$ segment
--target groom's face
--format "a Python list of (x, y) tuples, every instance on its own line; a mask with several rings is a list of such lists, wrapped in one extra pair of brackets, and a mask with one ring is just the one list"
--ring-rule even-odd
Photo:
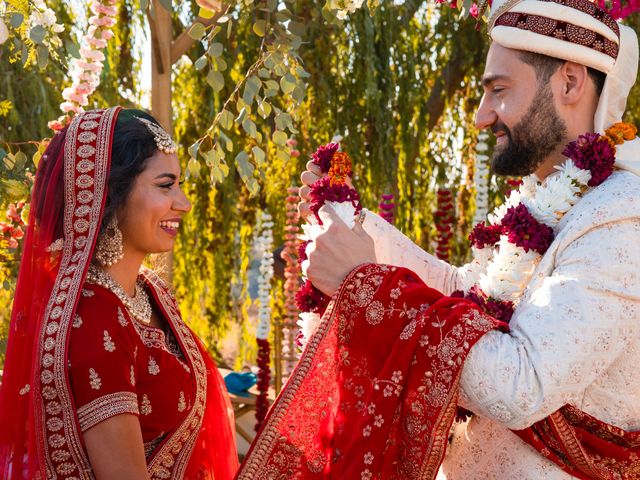
[(482, 81), (484, 94), (476, 116), (476, 124), (479, 129), (490, 128), (496, 136), (496, 144), (491, 162), (491, 168), (494, 173), (502, 175), (523, 176), (533, 173), (556, 149), (566, 136), (566, 127), (556, 108), (554, 96), (550, 84), (546, 82), (539, 82), (534, 68), (520, 59), (519, 52), (493, 43), (490, 48)]

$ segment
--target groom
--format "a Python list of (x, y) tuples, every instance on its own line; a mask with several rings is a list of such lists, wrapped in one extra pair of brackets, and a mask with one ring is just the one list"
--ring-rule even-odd
[[(595, 463), (583, 450), (602, 440), (598, 427), (621, 433), (640, 431), (640, 384), (637, 373), (640, 357), (640, 140), (634, 139), (616, 147), (616, 170), (608, 180), (586, 193), (555, 229), (555, 239), (543, 257), (513, 315), (508, 334), (495, 329), (482, 337), (469, 352), (462, 370), (460, 404), (475, 414), (468, 424), (457, 428), (441, 470), (448, 479), (525, 479), (614, 478), (611, 473), (624, 471), (628, 478), (640, 478), (640, 459), (632, 455), (618, 464)], [(494, 3), (488, 28), (492, 41), (482, 81), (484, 93), (476, 118), (477, 127), (491, 129), (497, 140), (491, 167), (495, 174), (524, 176), (534, 173), (542, 182), (554, 176), (555, 167), (564, 162), (563, 148), (585, 132), (601, 132), (622, 119), (629, 91), (635, 82), (638, 62), (638, 45), (635, 33), (586, 0), (508, 0)], [(323, 207), (319, 214), (327, 228), (308, 249), (308, 260), (303, 266), (312, 282), (327, 295), (334, 295), (347, 275), (361, 264), (376, 263), (403, 266), (415, 272), (430, 287), (448, 295), (461, 288), (472, 265), (457, 268), (440, 261), (415, 246), (406, 237), (371, 212), (351, 231), (330, 209)], [(550, 453), (534, 439), (524, 442), (517, 433), (550, 416), (568, 404), (578, 418), (593, 418), (603, 423), (567, 436), (563, 461), (578, 468), (569, 472), (547, 458)], [(303, 176), (302, 198), (308, 200), (309, 187), (321, 174), (311, 162)], [(300, 203), (300, 212), (308, 215), (308, 204)], [(555, 432), (561, 439), (568, 432)]]

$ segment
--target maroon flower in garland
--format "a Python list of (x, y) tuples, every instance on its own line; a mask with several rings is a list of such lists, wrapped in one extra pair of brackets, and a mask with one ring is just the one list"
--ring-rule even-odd
[(393, 203), (394, 195), (392, 194), (383, 194), (381, 202), (379, 204), (379, 213), (380, 217), (386, 220), (389, 224), (394, 224), (394, 215), (395, 203)]
[(309, 312), (323, 314), (330, 300), (330, 298), (315, 287), (313, 285), (308, 279), (297, 293), (296, 296), (296, 303), (300, 311), (305, 312)]
[(300, 243), (298, 247), (298, 262), (300, 266), (304, 261), (308, 259), (306, 252), (306, 248), (311, 242), (311, 240), (307, 240), (305, 241)]
[(312, 159), (313, 163), (320, 167), (322, 173), (325, 174), (329, 172), (331, 166), (331, 162), (334, 154), (338, 151), (339, 147), (339, 143), (329, 143), (331, 144), (320, 146), (312, 155)]
[(270, 368), (270, 345), (268, 339), (257, 339), (258, 348), (257, 363), (259, 368), (257, 378), (257, 387), (259, 394), (256, 399), (256, 411), (255, 415), (256, 419), (255, 432), (259, 430), (267, 414), (269, 407), (269, 401), (267, 396), (270, 384), (270, 379), (271, 375)]
[(479, 306), (484, 312), (501, 321), (508, 323), (512, 317), (515, 307), (514, 302), (497, 300), (486, 296), (486, 294), (475, 284), (468, 292), (465, 297), (467, 299)]
[(615, 161), (615, 150), (607, 140), (606, 138), (596, 133), (588, 133), (579, 136), (577, 140), (569, 143), (563, 152), (564, 156), (571, 158), (577, 167), (591, 172), (592, 177), (588, 183), (591, 188), (601, 184), (612, 174)]
[(502, 225), (494, 225), (490, 224), (488, 225), (484, 222), (479, 222), (473, 229), (469, 236), (469, 240), (473, 246), (479, 249), (482, 249), (488, 246), (491, 247), (498, 243), (500, 236), (502, 233)]
[(521, 204), (509, 208), (503, 218), (502, 223), (503, 233), (507, 235), (510, 243), (514, 244), (522, 248), (527, 252), (532, 249), (540, 254), (544, 254), (554, 239), (554, 233), (552, 228), (537, 221), (531, 214), (525, 205)]
[(317, 211), (327, 202), (336, 202), (340, 203), (350, 201), (358, 214), (362, 209), (359, 196), (356, 190), (350, 187), (345, 183), (340, 184), (332, 183), (330, 177), (325, 177), (315, 182), (311, 187), (310, 196), (311, 200), (310, 205), (310, 209), (314, 214), (320, 225), (323, 225)]

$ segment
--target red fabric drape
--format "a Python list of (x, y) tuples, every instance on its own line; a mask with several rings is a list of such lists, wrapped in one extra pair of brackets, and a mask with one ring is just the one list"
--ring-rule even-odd
[(454, 419), (460, 371), (467, 352), (484, 333), (499, 326), (499, 322), (481, 313), (475, 305), (463, 300), (449, 298), (426, 286), (409, 270), (381, 265), (365, 265), (352, 272), (329, 307), (284, 390), (271, 411), (238, 476), (242, 480), (277, 478), (290, 479), (434, 479), (445, 451), (450, 427)]

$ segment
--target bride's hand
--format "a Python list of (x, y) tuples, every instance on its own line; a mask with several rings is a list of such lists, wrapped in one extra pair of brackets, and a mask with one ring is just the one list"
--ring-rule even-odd
[[(306, 166), (306, 170), (301, 175), (301, 181), (303, 185), (299, 190), (300, 201), (298, 204), (298, 210), (301, 216), (305, 218), (311, 214), (310, 208), (309, 208), (311, 185), (328, 174), (323, 175), (320, 169), (313, 161), (309, 161)], [(349, 187), (354, 188), (350, 177), (347, 177), (346, 182)]]

